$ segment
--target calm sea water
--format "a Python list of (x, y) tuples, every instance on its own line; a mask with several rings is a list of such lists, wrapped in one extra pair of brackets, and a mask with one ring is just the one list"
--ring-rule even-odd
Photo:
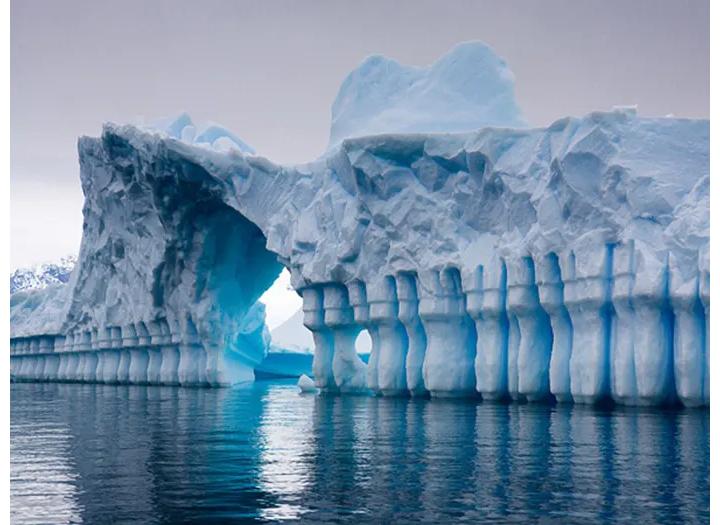
[(531, 523), (696, 523), (709, 521), (709, 412), (701, 410), (663, 411), (626, 409), (602, 411), (581, 407), (482, 404), (473, 402), (359, 397), (299, 396), (292, 382), (261, 382), (245, 388), (223, 390), (59, 384), (12, 384), (11, 389), (11, 512), (13, 523), (234, 523), (285, 520), (313, 523), (500, 522)]

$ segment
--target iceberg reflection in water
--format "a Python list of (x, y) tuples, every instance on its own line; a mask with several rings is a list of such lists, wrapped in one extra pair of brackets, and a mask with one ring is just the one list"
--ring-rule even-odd
[(356, 396), (300, 396), (291, 381), (259, 381), (244, 388), (207, 389), (79, 384), (12, 384), (11, 391), (11, 511), (14, 524), (54, 521), (171, 523), (262, 522), (285, 519), (313, 522), (527, 522), (546, 517), (564, 522), (612, 522), (641, 520), (656, 523), (696, 522), (709, 520), (709, 411), (688, 409), (675, 411), (621, 408), (606, 412), (582, 406), (503, 405), (456, 400), (434, 400)]

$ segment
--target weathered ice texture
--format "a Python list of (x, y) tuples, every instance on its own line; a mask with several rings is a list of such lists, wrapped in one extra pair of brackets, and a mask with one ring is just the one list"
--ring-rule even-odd
[[(481, 396), (487, 399), (597, 403), (610, 400), (631, 405), (709, 404), (708, 313), (709, 126), (707, 121), (637, 117), (633, 110), (619, 110), (560, 120), (545, 129), (487, 129), (457, 134), (391, 134), (345, 139), (314, 163), (283, 167), (236, 147), (225, 150), (185, 140), (194, 133), (158, 133), (129, 126), (106, 125), (100, 138), (81, 138), (79, 145), (82, 181), (86, 199), (83, 243), (56, 335), (36, 331), (13, 341), (13, 373), (18, 377), (63, 379), (223, 385), (247, 379), (264, 354), (258, 333), (243, 333), (255, 301), (285, 265), (303, 298), (304, 322), (315, 340), (314, 385), (322, 391), (386, 395)], [(360, 329), (367, 329), (374, 345), (367, 365), (356, 356), (354, 341)], [(52, 342), (35, 336), (58, 335)]]

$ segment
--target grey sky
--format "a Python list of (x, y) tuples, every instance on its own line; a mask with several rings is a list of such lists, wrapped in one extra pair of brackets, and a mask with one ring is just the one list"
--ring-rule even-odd
[(541, 126), (565, 115), (578, 115), (619, 104), (638, 104), (641, 115), (667, 115), (708, 118), (709, 105), (709, 3), (703, 0), (523, 1), (285, 1), (75, 0), (12, 0), (11, 11), (11, 266), (19, 266), (75, 252), (80, 240), (82, 198), (77, 172), (76, 139), (81, 134), (98, 135), (103, 120), (128, 121), (137, 115), (153, 118), (187, 110), (196, 121), (213, 120), (230, 128), (262, 154), (282, 163), (309, 160), (320, 154), (327, 144), (331, 103), (344, 76), (368, 54), (381, 53), (410, 64), (422, 65), (432, 62), (459, 41), (478, 39), (490, 44), (508, 62), (516, 77), (517, 98), (530, 124)]

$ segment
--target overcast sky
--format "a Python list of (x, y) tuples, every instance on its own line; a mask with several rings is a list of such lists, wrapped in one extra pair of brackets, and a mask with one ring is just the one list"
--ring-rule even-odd
[(187, 110), (196, 121), (214, 120), (230, 128), (262, 154), (278, 162), (299, 162), (319, 156), (328, 142), (331, 103), (344, 76), (369, 54), (381, 53), (412, 65), (430, 64), (459, 41), (479, 39), (489, 44), (506, 60), (516, 76), (517, 97), (529, 123), (540, 126), (566, 115), (578, 115), (619, 104), (638, 104), (641, 115), (667, 115), (707, 118), (709, 109), (709, 6), (703, 0), (541, 1), (334, 1), (28, 0), (12, 0), (11, 13), (11, 267), (55, 259), (78, 249), (82, 223), (76, 145), (78, 135), (98, 135), (103, 121), (126, 122), (141, 114), (149, 119)]

